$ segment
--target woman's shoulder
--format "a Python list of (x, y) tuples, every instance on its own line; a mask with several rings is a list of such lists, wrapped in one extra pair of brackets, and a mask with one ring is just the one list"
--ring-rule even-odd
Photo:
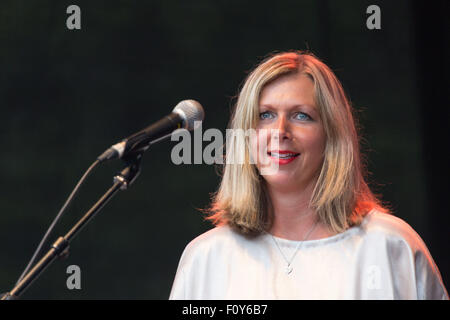
[(391, 214), (376, 210), (372, 210), (366, 217), (362, 223), (361, 228), (366, 236), (369, 237), (384, 238), (382, 239), (397, 243), (401, 242), (409, 247), (412, 251), (425, 250), (426, 252), (426, 247), (423, 241), (416, 231), (404, 220)]
[[(448, 295), (442, 281), (440, 273), (425, 243), (415, 230), (405, 221), (393, 215), (377, 211), (372, 211), (364, 220), (361, 228), (366, 238), (366, 243), (371, 249), (382, 248), (394, 263), (391, 266), (399, 267), (405, 278), (409, 265), (418, 287), (418, 299), (448, 299)], [(367, 250), (367, 252), (373, 252), (379, 259), (379, 251), (375, 250)]]
[(204, 248), (205, 247), (220, 243), (221, 242), (226, 241), (236, 236), (234, 231), (227, 225), (220, 225), (222, 226), (217, 226), (199, 235), (192, 240), (188, 243), (187, 248), (194, 249), (200, 247)]
[(239, 242), (245, 241), (245, 237), (244, 237), (235, 231), (227, 225), (220, 225), (222, 226), (217, 226), (203, 233), (196, 237), (188, 243), (183, 252), (183, 256), (195, 257), (196, 256), (201, 256), (205, 257), (207, 255), (212, 251), (217, 252), (223, 252), (233, 250)]

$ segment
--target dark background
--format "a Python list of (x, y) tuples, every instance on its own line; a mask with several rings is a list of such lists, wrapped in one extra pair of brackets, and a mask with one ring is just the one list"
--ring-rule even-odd
[[(82, 174), (101, 152), (114, 143), (167, 114), (181, 100), (192, 98), (201, 102), (207, 114), (202, 129), (215, 128), (225, 131), (233, 100), (248, 71), (270, 52), (294, 49), (310, 49), (336, 72), (359, 115), (373, 190), (392, 206), (395, 214), (410, 224), (425, 241), (448, 287), (450, 274), (448, 222), (448, 107), (449, 1), (182, 1), (14, 1), (0, 3), (0, 108), (1, 112), (0, 203), (0, 292), (10, 290), (21, 273), (47, 228)], [(211, 227), (197, 209), (206, 207), (219, 182), (216, 167), (209, 165), (173, 165), (169, 157), (174, 141), (154, 145), (144, 156), (142, 175), (130, 189), (117, 195), (71, 244), (71, 255), (65, 260), (55, 262), (24, 294), (24, 299), (167, 299), (182, 250), (189, 241)], [(51, 241), (66, 233), (71, 225), (111, 186), (113, 175), (121, 169), (120, 161), (105, 164), (93, 173), (54, 232)], [(73, 263), (81, 267), (82, 290), (68, 290), (66, 268)], [(366, 7), (376, 3), (381, 9), (381, 30), (367, 30)], [(81, 30), (68, 30), (66, 9), (71, 3), (81, 7)]]

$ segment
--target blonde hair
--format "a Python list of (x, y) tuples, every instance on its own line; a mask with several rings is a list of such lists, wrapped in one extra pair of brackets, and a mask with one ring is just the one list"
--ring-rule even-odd
[[(278, 53), (262, 61), (248, 76), (239, 94), (229, 127), (234, 130), (241, 129), (246, 130), (255, 128), (259, 118), (259, 100), (261, 92), (268, 83), (286, 75), (298, 73), (307, 75), (314, 82), (315, 99), (326, 136), (326, 143), (322, 167), (309, 204), (317, 212), (319, 220), (335, 233), (339, 233), (351, 226), (359, 224), (366, 213), (375, 208), (384, 212), (388, 211), (371, 191), (365, 180), (365, 167), (362, 162), (359, 146), (358, 133), (350, 104), (339, 81), (329, 67), (312, 54), (300, 51)], [(255, 235), (268, 230), (272, 220), (269, 200), (264, 182), (255, 165), (250, 163), (249, 138), (235, 134), (229, 142), (227, 138), (226, 156), (221, 183), (218, 191), (214, 194), (207, 219), (216, 225), (227, 224), (244, 234)], [(245, 161), (237, 161), (243, 154)]]

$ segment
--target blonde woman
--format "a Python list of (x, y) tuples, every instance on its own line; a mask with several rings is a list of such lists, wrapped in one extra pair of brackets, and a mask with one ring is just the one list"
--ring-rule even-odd
[(350, 105), (338, 80), (329, 67), (310, 53), (296, 51), (277, 54), (264, 60), (247, 78), (238, 98), (230, 124), (231, 129), (252, 134), (236, 134), (227, 143), (226, 158), (221, 184), (213, 199), (208, 218), (216, 227), (191, 241), (183, 252), (169, 299), (449, 299), (439, 271), (422, 240), (407, 223), (391, 215), (371, 191), (366, 182), (359, 149), (358, 136)]

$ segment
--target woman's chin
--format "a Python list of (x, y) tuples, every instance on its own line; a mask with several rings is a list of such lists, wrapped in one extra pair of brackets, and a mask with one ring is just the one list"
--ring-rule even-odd
[(297, 184), (298, 186), (298, 177), (297, 179), (293, 176), (291, 174), (279, 172), (275, 174), (262, 175), (269, 186), (278, 188), (289, 189), (294, 188)]

